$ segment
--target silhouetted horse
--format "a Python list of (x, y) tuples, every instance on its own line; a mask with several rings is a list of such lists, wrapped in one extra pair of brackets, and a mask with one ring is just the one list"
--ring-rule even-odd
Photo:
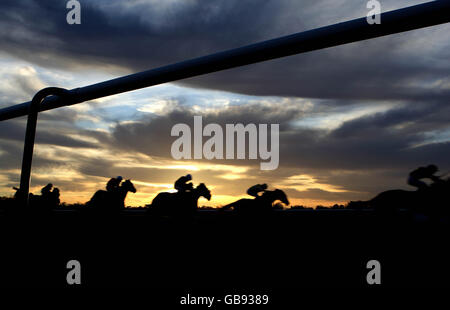
[(188, 215), (194, 213), (198, 208), (198, 200), (200, 197), (204, 197), (209, 200), (211, 199), (211, 194), (210, 190), (206, 187), (204, 183), (202, 183), (190, 191), (173, 193), (163, 192), (158, 194), (153, 200), (149, 211), (155, 212), (159, 214), (170, 215)]
[[(60, 203), (60, 192), (58, 188), (50, 189), (54, 186), (50, 183), (41, 190), (42, 194), (40, 195), (36, 195), (32, 193), (29, 193), (29, 205), (32, 211), (41, 213), (51, 211), (58, 207)], [(20, 203), (19, 198), (20, 200), (20, 189), (16, 187), (12, 187), (16, 192), (13, 198)], [(45, 192), (44, 189), (48, 189)]]
[(369, 207), (373, 208), (378, 212), (385, 215), (392, 214), (401, 209), (405, 209), (411, 211), (428, 215), (449, 215), (450, 197), (450, 179), (446, 180), (441, 180), (434, 183), (428, 188), (414, 191), (398, 190), (390, 190), (381, 193), (372, 199), (366, 202)]
[(238, 200), (221, 208), (223, 210), (227, 210), (233, 208), (233, 210), (240, 213), (244, 212), (248, 213), (259, 212), (264, 212), (271, 211), (273, 207), (273, 203), (278, 200), (282, 202), (287, 205), (289, 205), (289, 202), (285, 193), (281, 189), (277, 189), (272, 191), (266, 191), (260, 196), (253, 199), (248, 199), (246, 198)]
[(136, 189), (133, 184), (130, 180), (125, 180), (116, 190), (111, 192), (103, 190), (98, 190), (93, 196), (87, 204), (87, 206), (97, 211), (106, 212), (114, 212), (125, 208), (125, 199), (128, 192), (136, 193)]

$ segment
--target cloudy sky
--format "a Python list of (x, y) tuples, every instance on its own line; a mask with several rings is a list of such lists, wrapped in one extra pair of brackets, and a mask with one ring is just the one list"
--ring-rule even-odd
[[(245, 196), (246, 188), (257, 183), (268, 183), (270, 187), (285, 189), (292, 203), (305, 205), (330, 204), (370, 198), (382, 190), (393, 188), (409, 188), (405, 183), (408, 172), (418, 166), (435, 162), (443, 172), (450, 170), (450, 25), (447, 24), (266, 62), (105, 98), (40, 114), (33, 166), (32, 191), (36, 192), (49, 181), (60, 188), (64, 202), (84, 202), (111, 177), (119, 175), (132, 179), (139, 191), (127, 198), (127, 205), (149, 204), (157, 192), (170, 190), (178, 176), (191, 172), (196, 184), (203, 182), (212, 190), (212, 201), (201, 200), (200, 205), (220, 205)], [(81, 25), (67, 25), (66, 0), (1, 0), (0, 6), (0, 108), (29, 101), (36, 91), (47, 86), (74, 88), (180, 61), (281, 36), (364, 16), (368, 13), (365, 0), (127, 0), (81, 0)], [(280, 124), (280, 164), (277, 170), (260, 171), (260, 160), (173, 160), (170, 149), (175, 138), (170, 135), (171, 127), (178, 123), (192, 124), (194, 115), (202, 115), (204, 123)], [(11, 186), (18, 186), (26, 118), (0, 122), (0, 195), (12, 195)], [(428, 1), (381, 0), (382, 10), (387, 11)]]

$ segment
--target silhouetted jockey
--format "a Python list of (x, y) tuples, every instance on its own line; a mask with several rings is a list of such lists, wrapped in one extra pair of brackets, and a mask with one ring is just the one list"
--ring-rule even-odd
[(34, 204), (41, 208), (41, 211), (46, 208), (53, 208), (57, 207), (60, 203), (60, 192), (58, 188), (53, 188), (53, 184), (49, 183), (41, 189), (41, 196), (33, 196), (32, 200)]
[(41, 190), (42, 197), (50, 196), (48, 195), (50, 194), (53, 187), (53, 184), (49, 183), (41, 189)]
[(440, 180), (440, 178), (434, 175), (438, 170), (438, 167), (435, 165), (429, 165), (426, 167), (420, 167), (409, 174), (408, 183), (410, 185), (416, 187), (420, 190), (427, 189), (428, 185), (424, 182), (420, 180), (422, 179), (430, 179), (434, 182), (436, 182)]
[(192, 180), (192, 176), (189, 174), (186, 175), (181, 177), (175, 182), (174, 187), (178, 192), (179, 193), (183, 193), (187, 191), (191, 191), (193, 188), (193, 184), (191, 183), (186, 183)]
[(259, 197), (259, 193), (262, 192), (264, 192), (267, 188), (267, 184), (257, 184), (251, 187), (247, 190), (247, 194), (254, 197)]
[(58, 188), (54, 188), (49, 198), (51, 204), (56, 206), (60, 204), (60, 192)]
[(107, 182), (106, 189), (109, 192), (113, 192), (117, 190), (120, 184), (123, 179), (121, 176), (119, 176), (115, 178), (112, 178)]
[(42, 201), (46, 201), (46, 203), (48, 203), (52, 205), (58, 205), (60, 201), (59, 199), (60, 195), (59, 189), (57, 188), (53, 188), (53, 184), (49, 183), (41, 189), (41, 195)]

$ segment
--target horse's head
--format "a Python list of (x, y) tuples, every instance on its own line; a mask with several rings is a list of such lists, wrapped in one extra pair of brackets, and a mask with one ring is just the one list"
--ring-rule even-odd
[(136, 189), (133, 184), (128, 178), (127, 180), (126, 180), (122, 183), (120, 187), (125, 190), (133, 193), (136, 193)]
[(285, 192), (279, 189), (276, 189), (274, 192), (275, 195), (273, 196), (277, 199), (275, 200), (280, 200), (282, 202), (286, 205), (288, 205), (290, 204), (288, 200), (287, 195), (284, 193)]
[(204, 183), (200, 183), (195, 189), (197, 192), (199, 196), (203, 196), (204, 197), (208, 200), (212, 199), (211, 198), (211, 194), (210, 190), (206, 187)]

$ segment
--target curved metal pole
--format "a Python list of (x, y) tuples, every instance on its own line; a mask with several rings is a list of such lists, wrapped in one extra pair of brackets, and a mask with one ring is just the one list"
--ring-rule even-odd
[(66, 89), (54, 87), (49, 87), (44, 89), (43, 89), (36, 93), (31, 102), (29, 109), (26, 129), (22, 165), (20, 184), (20, 188), (18, 189), (17, 196), (25, 206), (29, 206), (29, 191), (31, 171), (36, 129), (37, 123), (37, 119), (41, 102), (47, 97), (51, 95), (55, 95), (62, 99), (70, 95), (70, 92)]

